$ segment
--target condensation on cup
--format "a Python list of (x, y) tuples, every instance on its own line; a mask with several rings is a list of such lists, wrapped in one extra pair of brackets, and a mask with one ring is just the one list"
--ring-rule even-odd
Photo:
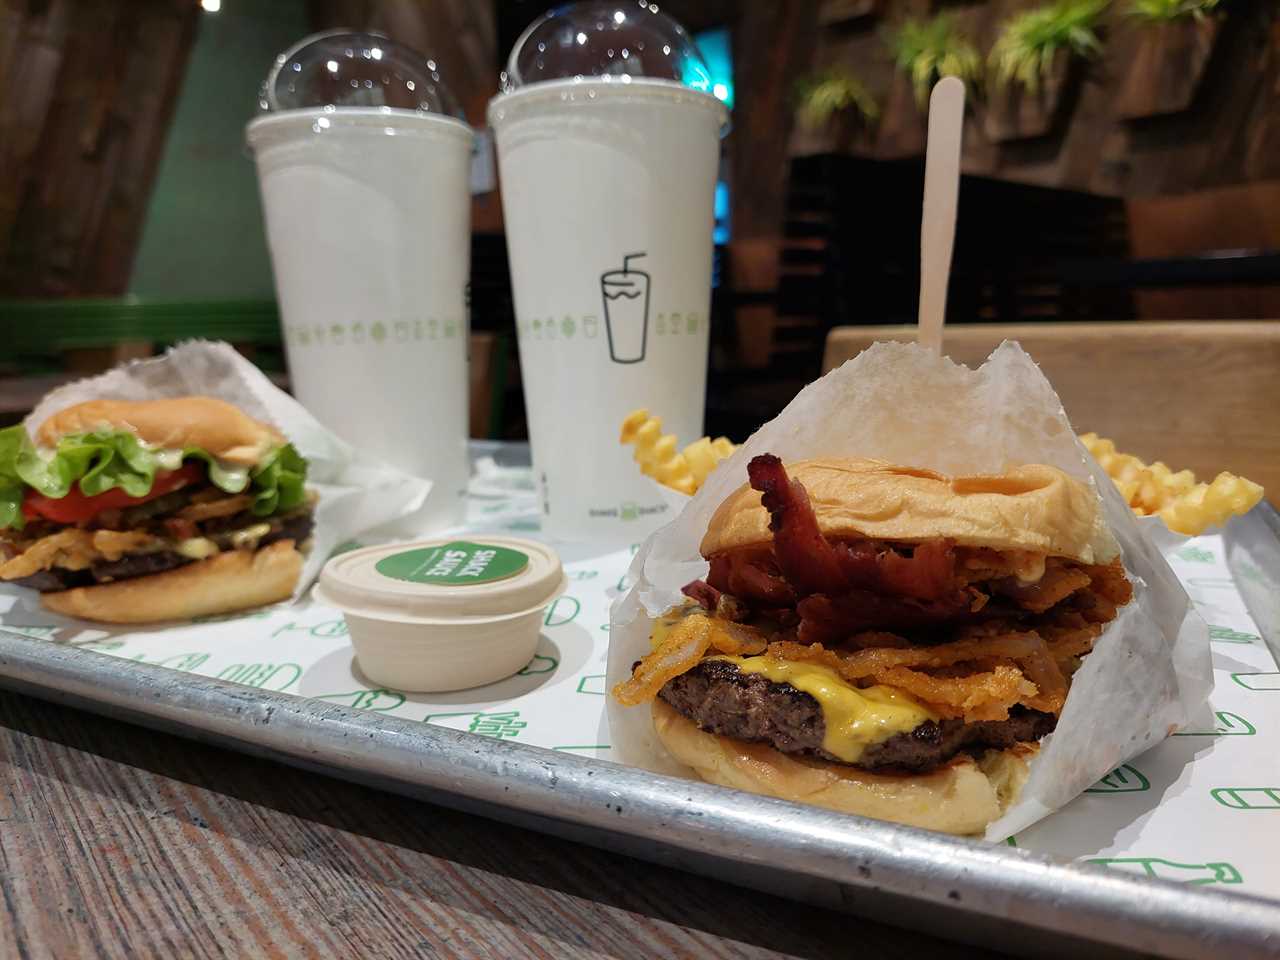
[(501, 93), (488, 106), (498, 153), (526, 411), (545, 531), (555, 538), (636, 543), (674, 516), (660, 487), (640, 473), (617, 437), (622, 419), (637, 406), (661, 409), (668, 430), (692, 438), (703, 433), (712, 264), (713, 200), (727, 110), (713, 95), (705, 62), (684, 30), (655, 6), (616, 1), (559, 8), (532, 24), (513, 48)]

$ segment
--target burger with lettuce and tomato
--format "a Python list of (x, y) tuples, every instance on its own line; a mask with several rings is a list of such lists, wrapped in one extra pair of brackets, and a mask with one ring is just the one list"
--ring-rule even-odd
[(0, 430), (0, 581), (39, 590), (43, 607), (58, 613), (102, 622), (145, 623), (227, 613), (287, 599), (296, 585), (313, 527), (314, 497), (305, 488), (307, 463), (278, 430), (250, 417), (236, 406), (211, 397), (194, 396), (147, 401), (96, 400), (68, 407), (41, 423), (33, 440), (22, 425)]

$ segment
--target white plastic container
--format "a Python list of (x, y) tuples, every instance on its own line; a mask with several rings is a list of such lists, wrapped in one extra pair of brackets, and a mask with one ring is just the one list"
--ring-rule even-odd
[(529, 663), (536, 649), (545, 610), (568, 586), (558, 555), (545, 544), (516, 538), (486, 535), (481, 541), (443, 538), (366, 548), (334, 557), (325, 565), (314, 593), (316, 600), (343, 611), (361, 672), (374, 683), (405, 692), (440, 692), (477, 687), (512, 676)]

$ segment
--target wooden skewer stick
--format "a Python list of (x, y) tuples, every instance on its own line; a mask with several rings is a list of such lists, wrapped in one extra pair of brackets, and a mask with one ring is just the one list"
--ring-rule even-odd
[(918, 343), (940, 354), (957, 214), (965, 93), (965, 83), (957, 77), (945, 77), (935, 85), (930, 96), (921, 243), (921, 276), (918, 315)]

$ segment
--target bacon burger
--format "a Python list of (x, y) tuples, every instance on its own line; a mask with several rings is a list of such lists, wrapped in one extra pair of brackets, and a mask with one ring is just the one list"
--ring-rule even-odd
[(33, 442), (22, 425), (0, 430), (0, 580), (40, 591), (43, 607), (58, 613), (104, 622), (142, 623), (227, 613), (289, 598), (303, 566), (302, 554), (313, 529), (313, 503), (305, 488), (306, 462), (278, 431), (219, 399), (195, 396), (140, 402), (100, 400), (65, 408), (42, 423)]
[(868, 459), (816, 459), (789, 464), (764, 454), (748, 463), (749, 483), (728, 497), (713, 516), (699, 550), (711, 564), (708, 576), (683, 588), (692, 602), (658, 620), (651, 638), (652, 650), (612, 692), (623, 706), (651, 705), (655, 734), (669, 752), (707, 781), (848, 812), (960, 834), (979, 833), (1016, 798), (1040, 739), (1055, 729), (1073, 674), (1132, 591), (1096, 495), (1086, 485), (1047, 465), (1024, 465), (997, 476), (954, 477)]

